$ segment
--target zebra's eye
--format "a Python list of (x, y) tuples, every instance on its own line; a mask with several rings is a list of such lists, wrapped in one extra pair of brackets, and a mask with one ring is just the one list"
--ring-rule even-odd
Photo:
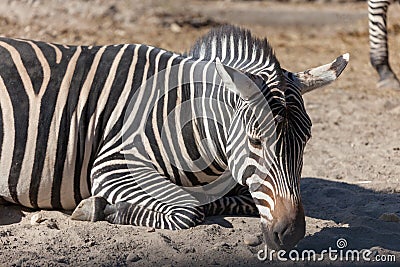
[(252, 146), (257, 148), (261, 148), (262, 144), (262, 140), (257, 138), (249, 137), (249, 141)]

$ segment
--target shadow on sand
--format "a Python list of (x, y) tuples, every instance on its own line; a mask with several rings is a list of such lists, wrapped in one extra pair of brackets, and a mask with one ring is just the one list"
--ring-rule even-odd
[(384, 213), (394, 213), (400, 216), (400, 194), (378, 192), (361, 187), (357, 185), (340, 182), (331, 181), (317, 178), (302, 178), (301, 183), (302, 198), (305, 210), (306, 216), (317, 219), (330, 220), (343, 225), (343, 227), (327, 227), (320, 225), (321, 231), (310, 236), (305, 237), (298, 245), (298, 250), (311, 249), (319, 252), (330, 247), (337, 250), (336, 241), (340, 238), (344, 238), (347, 242), (345, 249), (355, 249), (359, 250), (369, 248), (378, 247), (393, 251), (400, 252), (400, 222), (387, 222), (377, 219)]
[(25, 210), (21, 207), (16, 205), (9, 204), (1, 201), (0, 206), (0, 226), (3, 225), (8, 225), (18, 223), (23, 219), (21, 218), (25, 216), (24, 215), (22, 211)]
[[(326, 180), (318, 178), (302, 178), (301, 183), (302, 198), (305, 210), (307, 216), (313, 218), (332, 221), (345, 226), (331, 227), (326, 227), (326, 225), (320, 225), (321, 231), (310, 236), (306, 236), (297, 246), (297, 250), (312, 249), (319, 252), (330, 247), (336, 250), (336, 243), (337, 239), (342, 238), (346, 239), (347, 243), (346, 249), (360, 249), (378, 247), (389, 250), (400, 252), (400, 222), (386, 222), (378, 219), (383, 212), (395, 213), (400, 216), (400, 194), (395, 194), (378, 192), (360, 187), (356, 185), (340, 182)], [(0, 225), (7, 225), (17, 223), (22, 220), (24, 208), (14, 205), (0, 205)], [(232, 224), (224, 219), (224, 215), (223, 216), (209, 217), (204, 224), (211, 224), (215, 223), (227, 228), (231, 228)], [(28, 212), (33, 210), (26, 209)]]

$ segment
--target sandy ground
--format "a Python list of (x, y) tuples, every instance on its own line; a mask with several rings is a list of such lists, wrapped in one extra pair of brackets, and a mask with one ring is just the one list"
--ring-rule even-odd
[[(366, 3), (348, 3), (337, 4), (311, 3), (241, 2), (136, 0), (130, 1), (85, 1), (72, 0), (68, 1), (0, 1), (0, 31), (2, 35), (73, 44), (145, 43), (179, 52), (186, 51), (194, 41), (211, 27), (223, 23), (233, 23), (248, 27), (258, 36), (268, 36), (283, 67), (295, 71), (327, 63), (342, 53), (351, 52), (351, 62), (340, 79), (330, 86), (305, 95), (306, 106), (313, 122), (313, 137), (305, 150), (302, 186), (302, 195), (307, 217), (307, 236), (296, 246), (298, 252), (313, 248), (318, 253), (327, 248), (337, 249), (336, 242), (341, 237), (347, 241), (347, 249), (370, 249), (372, 261), (376, 255), (394, 255), (400, 262), (400, 222), (387, 222), (378, 218), (384, 213), (400, 214), (400, 92), (374, 89), (377, 76), (369, 63)], [(244, 237), (260, 235), (259, 218), (243, 217), (210, 217), (205, 224), (183, 231), (150, 230), (142, 227), (112, 225), (105, 222), (92, 223), (71, 221), (68, 214), (57, 211), (40, 211), (45, 220), (38, 225), (31, 225), (30, 220), (38, 211), (29, 211), (13, 206), (0, 206), (0, 266), (208, 266), (212, 265), (231, 266), (267, 266), (271, 261), (262, 262), (257, 259), (257, 253), (264, 245), (252, 247), (244, 244)], [(391, 57), (392, 67), (400, 74), (400, 54), (395, 52), (400, 46), (400, 6), (393, 6), (389, 13)], [(310, 261), (306, 264), (340, 265), (351, 263), (325, 258), (323, 263)], [(280, 262), (275, 259), (272, 263), (304, 265), (304, 262)]]

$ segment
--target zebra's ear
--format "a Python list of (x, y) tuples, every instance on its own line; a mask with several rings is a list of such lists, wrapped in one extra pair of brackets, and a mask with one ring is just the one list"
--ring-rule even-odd
[(243, 99), (247, 101), (253, 96), (260, 92), (257, 86), (250, 78), (240, 71), (230, 67), (222, 64), (219, 58), (216, 58), (215, 65), (216, 63), (216, 69), (218, 74), (225, 85), (228, 89), (237, 94)]
[(328, 64), (324, 65), (301, 72), (293, 73), (290, 75), (286, 76), (287, 78), (294, 77), (291, 81), (297, 83), (300, 88), (302, 94), (306, 93), (315, 89), (326, 85), (336, 80), (348, 64), (349, 60), (349, 54), (347, 53), (337, 58), (337, 59), (332, 62)]

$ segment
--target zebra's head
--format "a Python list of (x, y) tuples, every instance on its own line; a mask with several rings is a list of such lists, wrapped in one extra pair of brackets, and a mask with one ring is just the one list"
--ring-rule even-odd
[[(226, 87), (241, 97), (228, 134), (226, 154), (227, 152), (229, 168), (233, 176), (240, 184), (248, 186), (251, 194), (260, 213), (264, 237), (267, 244), (273, 249), (289, 249), (296, 245), (298, 241), (304, 237), (305, 231), (305, 217), (300, 194), (300, 180), (303, 162), (303, 153), (305, 146), (311, 135), (311, 121), (305, 109), (302, 94), (334, 81), (347, 65), (349, 55), (343, 55), (330, 64), (298, 73), (293, 73), (279, 69), (279, 65), (275, 66), (276, 79), (266, 78), (266, 76), (249, 74), (224, 65), (217, 60), (216, 65), (217, 70)], [(283, 80), (279, 80), (278, 73), (282, 73)], [(281, 96), (272, 92), (284, 92)]]
[(304, 237), (305, 231), (305, 217), (300, 194), (300, 179), (303, 162), (303, 153), (305, 146), (311, 135), (311, 121), (305, 109), (302, 94), (332, 82), (338, 77), (347, 64), (349, 58), (347, 54), (338, 58), (332, 63), (297, 73), (293, 73), (282, 69), (267, 41), (253, 38), (249, 32), (232, 26), (226, 26), (219, 30), (215, 30), (198, 41), (191, 51), (190, 55), (215, 61), (217, 72), (227, 90), (235, 95), (235, 111), (227, 135), (226, 152), (229, 169), (234, 179), (239, 183), (248, 187), (260, 214), (262, 227), (265, 241), (269, 247), (276, 249), (289, 249), (296, 245), (298, 241)]

